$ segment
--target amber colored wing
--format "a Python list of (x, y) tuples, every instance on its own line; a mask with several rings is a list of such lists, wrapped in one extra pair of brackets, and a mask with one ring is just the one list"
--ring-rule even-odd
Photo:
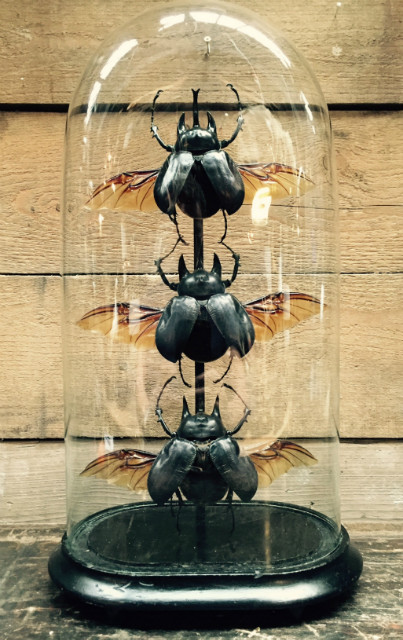
[(104, 208), (121, 211), (136, 210), (148, 212), (149, 211), (157, 211), (158, 209), (154, 199), (154, 186), (159, 170), (150, 170), (127, 172), (120, 174), (109, 179), (97, 187), (93, 193), (87, 204), (91, 209), (97, 210)]
[(256, 469), (258, 476), (258, 487), (263, 488), (268, 486), (276, 479), (294, 467), (311, 466), (317, 463), (316, 458), (305, 448), (293, 442), (285, 440), (276, 440), (275, 442), (263, 443), (252, 451), (248, 451), (248, 446), (242, 445), (242, 454), (248, 454)]
[(155, 332), (162, 313), (162, 310), (151, 307), (129, 303), (118, 303), (99, 307), (85, 314), (77, 323), (78, 326), (84, 329), (100, 333), (109, 337), (112, 341), (124, 343), (129, 343), (138, 350), (150, 350), (155, 348)]
[[(278, 200), (291, 196), (301, 196), (314, 187), (314, 184), (301, 170), (285, 165), (273, 163), (267, 164), (259, 163), (237, 165), (242, 176), (245, 188), (245, 195), (243, 204), (253, 204), (253, 199), (258, 191), (271, 198), (271, 201)], [(264, 188), (264, 192), (260, 191)]]
[(93, 476), (105, 480), (109, 483), (138, 492), (147, 491), (147, 479), (152, 465), (157, 455), (138, 450), (126, 449), (122, 449), (101, 456), (90, 462), (80, 475), (86, 477)]
[(269, 341), (277, 333), (293, 327), (300, 322), (310, 317), (319, 313), (321, 309), (321, 302), (317, 299), (307, 294), (294, 292), (278, 292), (250, 302), (244, 305), (246, 311), (250, 317), (255, 329), (255, 340), (262, 342)]

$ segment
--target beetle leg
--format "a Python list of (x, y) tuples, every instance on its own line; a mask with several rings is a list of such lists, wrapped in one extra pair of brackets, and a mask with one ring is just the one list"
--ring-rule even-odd
[(179, 229), (179, 225), (177, 219), (177, 213), (175, 209), (174, 213), (168, 213), (170, 219), (174, 224), (177, 232), (178, 238), (178, 239), (174, 247), (171, 252), (167, 254), (168, 255), (163, 258), (164, 259), (170, 255), (175, 249), (178, 243), (181, 242), (187, 247), (189, 243), (185, 241), (184, 237), (181, 234)]
[(219, 379), (213, 380), (213, 384), (217, 384), (223, 380), (229, 372), (230, 369), (232, 364), (233, 358), (233, 357), (231, 354), (230, 357), (229, 363), (224, 373), (220, 377)]
[[(219, 243), (224, 244), (224, 241), (226, 237), (228, 228), (227, 217), (226, 213), (224, 209), (222, 209), (222, 211), (224, 219), (224, 233), (219, 242)], [(228, 245), (223, 245), (226, 246)]]
[(184, 242), (182, 243), (186, 244), (183, 238), (179, 235), (173, 247), (167, 254), (160, 258), (159, 259), (159, 264), (160, 264), (171, 255), (175, 250), (179, 242)]
[(169, 152), (173, 151), (174, 147), (163, 142), (158, 133), (158, 127), (154, 123), (155, 104), (159, 96), (163, 90), (159, 89), (153, 100), (152, 108), (151, 113), (151, 125), (150, 129), (153, 134), (153, 136), (164, 149)]
[(157, 422), (159, 422), (164, 430), (170, 437), (174, 437), (174, 435), (169, 429), (162, 416), (163, 411), (160, 407), (156, 408), (155, 412), (158, 417)]
[(233, 134), (229, 140), (221, 140), (220, 145), (221, 149), (225, 148), (231, 144), (236, 138), (239, 133), (242, 129), (242, 127), (244, 120), (244, 119), (241, 113), (238, 117), (237, 122), (237, 126)]
[(228, 432), (229, 435), (232, 435), (238, 432), (247, 420), (250, 414), (251, 414), (251, 410), (247, 407), (245, 407), (243, 416), (239, 422), (233, 430), (229, 431)]
[(232, 524), (230, 533), (232, 534), (235, 528), (235, 519), (233, 505), (233, 491), (230, 487), (229, 489), (226, 498), (227, 503), (227, 507), (231, 514), (231, 516)]
[(154, 133), (152, 137), (156, 139), (160, 145), (161, 146), (167, 151), (171, 153), (174, 149), (174, 147), (165, 143), (164, 142), (161, 138), (158, 133), (158, 128), (156, 125), (152, 125), (151, 128), (151, 132)]
[[(237, 125), (235, 130), (230, 139), (221, 141), (221, 148), (225, 148), (234, 141), (239, 133), (242, 129), (242, 127), (244, 120), (242, 113), (240, 113), (237, 120)], [(241, 104), (238, 92), (232, 84), (228, 82), (227, 86), (231, 88), (231, 89), (235, 94), (237, 98), (239, 111), (241, 112), (242, 108), (242, 104)]]
[(179, 534), (180, 533), (181, 533), (179, 522), (180, 515), (182, 508), (184, 500), (183, 499), (179, 489), (175, 492), (178, 502), (178, 508), (176, 518), (176, 528)]
[(165, 273), (162, 268), (161, 264), (162, 262), (165, 258), (164, 257), (156, 260), (155, 261), (155, 265), (157, 268), (157, 272), (160, 276), (164, 284), (174, 291), (177, 291), (177, 285), (178, 284), (169, 282), (169, 281)]
[(251, 413), (251, 411), (247, 406), (245, 402), (236, 390), (230, 385), (226, 383), (222, 385), (234, 392), (244, 405), (244, 414), (241, 420), (240, 421), (232, 431), (228, 431), (227, 433), (228, 435), (232, 435), (238, 432), (246, 421), (247, 421), (247, 419)]
[(179, 371), (183, 384), (189, 388), (193, 387), (192, 386), (192, 385), (187, 382), (184, 377), (182, 367), (182, 363), (181, 365), (182, 359), (182, 355), (178, 360), (178, 365)]
[(221, 241), (221, 245), (222, 243), (231, 253), (234, 260), (234, 264), (233, 271), (231, 278), (224, 281), (223, 282), (224, 286), (227, 288), (231, 286), (231, 285), (235, 280), (237, 276), (240, 265), (240, 254), (235, 253), (227, 244)]

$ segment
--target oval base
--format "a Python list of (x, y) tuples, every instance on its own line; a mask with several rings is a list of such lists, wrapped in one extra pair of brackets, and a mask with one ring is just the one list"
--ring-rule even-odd
[[(342, 527), (338, 542), (330, 553), (315, 554), (311, 552), (307, 562), (285, 563), (280, 560), (263, 565), (256, 561), (256, 549), (259, 541), (254, 539), (252, 527), (238, 542), (243, 544), (243, 560), (238, 567), (233, 563), (220, 571), (216, 562), (203, 569), (204, 562), (196, 563), (194, 569), (186, 572), (183, 567), (173, 573), (159, 561), (151, 570), (123, 560), (117, 545), (115, 563), (110, 558), (115, 545), (108, 541), (109, 547), (105, 556), (101, 538), (95, 536), (98, 531), (114, 531), (116, 546), (119, 539), (119, 528), (109, 526), (135, 510), (152, 523), (161, 522), (161, 507), (147, 503), (142, 505), (132, 505), (105, 510), (84, 520), (50, 557), (49, 572), (53, 581), (71, 596), (85, 603), (105, 607), (110, 611), (198, 611), (207, 610), (216, 612), (270, 610), (310, 606), (320, 601), (339, 597), (351, 589), (361, 574), (362, 560), (360, 553), (350, 543), (347, 531)], [(287, 528), (290, 535), (279, 536), (276, 542), (276, 557), (281, 559), (281, 546), (284, 545), (284, 556), (289, 552), (290, 538), (297, 547), (301, 542), (301, 529), (316, 531), (319, 538), (329, 535), (330, 521), (322, 514), (294, 505), (255, 502), (234, 504), (236, 533), (237, 522), (242, 522), (242, 514), (247, 513), (247, 521), (255, 523), (267, 512), (289, 522), (293, 529)], [(154, 535), (159, 538), (162, 550), (166, 547), (167, 533), (163, 527), (153, 526)], [(215, 520), (221, 512), (228, 520), (228, 507), (212, 506)], [(200, 510), (187, 502), (187, 514), (200, 519)], [(230, 547), (236, 551), (237, 540), (235, 534)], [(208, 537), (202, 536), (199, 545), (205, 543)], [(251, 559), (247, 563), (247, 549), (250, 549)], [(153, 539), (151, 547), (158, 546), (158, 540)], [(98, 561), (93, 549), (99, 553)], [(126, 537), (126, 548), (130, 546)], [(171, 513), (168, 505), (166, 513)], [(208, 557), (208, 547), (204, 552)], [(200, 548), (196, 554), (200, 558)], [(296, 518), (299, 526), (295, 528)], [(200, 571), (196, 571), (199, 563)]]

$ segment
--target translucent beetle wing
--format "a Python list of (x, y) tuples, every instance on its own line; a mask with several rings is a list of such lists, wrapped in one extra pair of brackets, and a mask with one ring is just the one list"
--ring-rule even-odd
[(160, 169), (155, 170), (143, 170), (122, 173), (107, 180), (96, 188), (87, 204), (92, 209), (96, 210), (105, 208), (120, 211), (136, 210), (145, 212), (156, 211), (158, 210), (154, 197), (154, 186)]
[(156, 456), (153, 454), (138, 450), (122, 449), (101, 456), (90, 462), (80, 475), (86, 477), (92, 476), (105, 480), (109, 483), (138, 492), (147, 491), (147, 482), (149, 473)]
[(245, 305), (245, 309), (252, 321), (255, 331), (255, 337), (256, 341), (265, 342), (270, 340), (277, 333), (293, 327), (300, 322), (310, 317), (319, 313), (321, 309), (321, 302), (317, 299), (307, 294), (294, 292), (280, 292), (271, 294), (250, 302)]
[(111, 305), (101, 306), (85, 314), (77, 323), (78, 326), (84, 329), (100, 333), (108, 337), (115, 342), (129, 343), (138, 350), (150, 350), (155, 348), (155, 334), (158, 323), (162, 313), (162, 310), (151, 307), (129, 303), (117, 303)]
[(278, 200), (291, 196), (297, 197), (302, 195), (314, 187), (314, 183), (300, 170), (289, 166), (275, 163), (255, 163), (251, 164), (243, 164), (237, 165), (243, 179), (245, 190), (244, 205), (251, 205), (256, 193), (263, 188), (265, 189), (265, 196), (270, 197), (271, 201)]
[(242, 445), (242, 455), (248, 454), (258, 474), (258, 487), (263, 488), (268, 486), (276, 479), (294, 467), (311, 466), (317, 463), (316, 458), (306, 449), (300, 445), (290, 441), (284, 440), (278, 440), (268, 443), (252, 444), (249, 449), (248, 445)]

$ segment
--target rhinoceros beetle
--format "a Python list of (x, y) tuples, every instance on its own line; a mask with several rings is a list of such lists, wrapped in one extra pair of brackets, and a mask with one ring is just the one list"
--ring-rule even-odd
[(162, 416), (162, 410), (157, 402), (156, 414), (159, 422), (171, 439), (157, 455), (148, 476), (147, 487), (152, 500), (159, 504), (166, 502), (175, 494), (181, 499), (181, 492), (187, 499), (199, 504), (206, 504), (220, 500), (227, 494), (230, 501), (234, 491), (242, 501), (250, 501), (256, 492), (258, 485), (257, 471), (249, 457), (241, 457), (238, 443), (232, 436), (240, 430), (251, 412), (245, 405), (244, 414), (234, 429), (229, 431), (225, 428), (220, 413), (218, 396), (217, 396), (212, 413), (208, 414), (202, 411), (191, 414), (184, 396), (181, 422), (176, 432), (171, 432)]
[(172, 376), (164, 385), (159, 395), (155, 411), (159, 422), (170, 439), (158, 454), (136, 449), (122, 449), (104, 454), (89, 463), (80, 475), (98, 477), (118, 486), (137, 492), (148, 492), (155, 503), (162, 504), (170, 500), (175, 494), (180, 504), (184, 497), (198, 505), (211, 504), (226, 497), (230, 503), (234, 493), (243, 501), (252, 500), (258, 488), (268, 487), (274, 480), (294, 467), (310, 466), (316, 463), (314, 456), (301, 445), (287, 440), (243, 441), (243, 453), (233, 436), (240, 431), (251, 412), (237, 392), (228, 384), (223, 385), (237, 395), (244, 404), (243, 415), (235, 428), (229, 431), (225, 428), (220, 413), (218, 395), (212, 413), (207, 415), (202, 409), (192, 414), (184, 397), (180, 423), (176, 432), (171, 431), (163, 418), (160, 400), (165, 388), (176, 376)]
[[(151, 122), (151, 129), (153, 136), (164, 149), (170, 153), (158, 174), (154, 188), (154, 199), (161, 212), (167, 213), (176, 223), (176, 205), (187, 215), (193, 218), (208, 218), (220, 210), (230, 214), (235, 213), (242, 205), (245, 193), (244, 183), (237, 165), (223, 149), (233, 142), (242, 128), (243, 120), (242, 113), (238, 117), (236, 129), (229, 139), (219, 141), (214, 119), (210, 112), (207, 112), (207, 128), (200, 127), (199, 119), (198, 96), (200, 89), (193, 90), (193, 125), (190, 129), (185, 123), (185, 113), (180, 116), (177, 128), (177, 139), (174, 146), (165, 143), (159, 135), (158, 128), (154, 123), (155, 103), (162, 91), (158, 91), (153, 102)], [(228, 85), (237, 96), (239, 109), (241, 106), (238, 93), (232, 84)]]
[(218, 359), (229, 349), (241, 357), (247, 354), (253, 345), (255, 336), (253, 325), (244, 307), (233, 295), (226, 293), (226, 289), (231, 285), (236, 276), (239, 264), (239, 256), (235, 255), (235, 264), (231, 279), (223, 280), (220, 260), (216, 253), (211, 271), (199, 268), (192, 272), (188, 271), (182, 254), (178, 264), (179, 283), (170, 283), (161, 267), (161, 261), (156, 261), (158, 271), (163, 281), (168, 287), (177, 292), (177, 296), (171, 299), (163, 311), (156, 330), (155, 338), (156, 346), (163, 357), (172, 362), (180, 360), (182, 353), (192, 360), (198, 362), (210, 362)]

